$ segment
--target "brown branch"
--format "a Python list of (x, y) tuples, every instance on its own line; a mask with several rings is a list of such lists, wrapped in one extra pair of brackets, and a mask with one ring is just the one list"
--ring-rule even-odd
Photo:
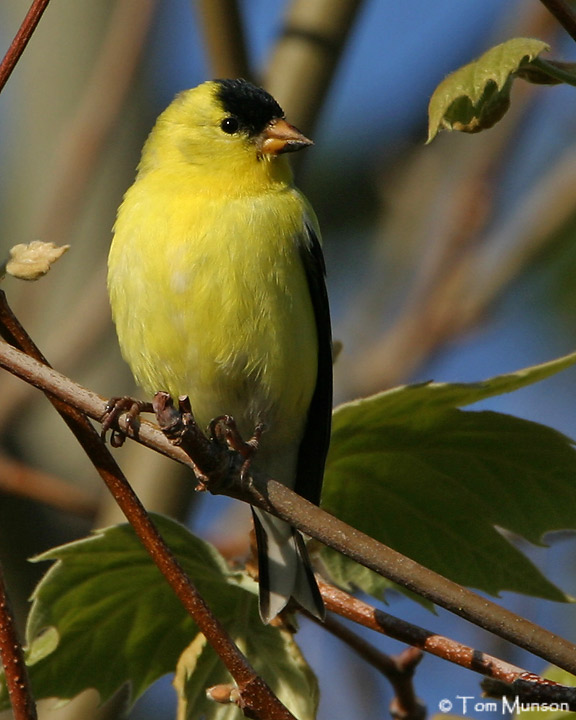
[(323, 623), (313, 616), (305, 613), (311, 620), (322, 626), (349, 646), (362, 658), (387, 678), (393, 688), (396, 695), (391, 704), (391, 714), (397, 720), (423, 720), (426, 716), (426, 709), (422, 702), (416, 697), (412, 681), (415, 669), (422, 658), (422, 653), (420, 649), (413, 647), (407, 648), (396, 656), (391, 656), (380, 651), (347, 627), (330, 616), (326, 617)]
[(417, 648), (409, 647), (393, 658), (398, 668), (398, 677), (394, 686), (396, 694), (390, 705), (391, 716), (396, 720), (423, 720), (426, 716), (426, 707), (420, 699), (416, 696), (413, 681), (415, 670), (422, 658), (422, 654)]
[(494, 696), (516, 695), (524, 701), (533, 702), (567, 702), (572, 710), (576, 710), (576, 688), (564, 686), (510, 664), (500, 659), (390, 615), (320, 580), (320, 587), (327, 610), (337, 613), (343, 617), (375, 631), (485, 676), (482, 685), (486, 690), (490, 689)]
[(25, 49), (45, 10), (50, 0), (34, 0), (27, 14), (2, 61), (0, 65), (0, 92), (1, 92)]
[(565, 0), (541, 0), (542, 3), (557, 20), (571, 37), (576, 41), (576, 14), (570, 3)]
[[(261, 485), (261, 478), (254, 478), (254, 484), (251, 488), (237, 478), (226, 490), (227, 494), (271, 512), (311, 536), (378, 573), (498, 636), (572, 673), (576, 675), (576, 646), (514, 613), (466, 589), (409, 559), (330, 515), (274, 480)], [(42, 365), (6, 344), (0, 342), (0, 366), (98, 420), (104, 411), (105, 402), (95, 394), (82, 388), (52, 369)], [(137, 441), (189, 465), (192, 461), (178, 448), (172, 447), (159, 431), (149, 424), (143, 422), (138, 433)]]
[(294, 493), (276, 481), (268, 481), (263, 499), (256, 488), (247, 488), (245, 499), (262, 507), (288, 522), (306, 534), (317, 539), (390, 580), (397, 583), (436, 604), (502, 638), (573, 673), (576, 671), (576, 646), (520, 616), (490, 601), (426, 568), (323, 511)]
[[(74, 383), (64, 376), (51, 368), (14, 317), (7, 303), (4, 292), (0, 290), (0, 333), (9, 344), (4, 345), (0, 342), (0, 353), (5, 359), (8, 366), (13, 362), (11, 372), (35, 387), (52, 396), (51, 401), (58, 398), (63, 404), (62, 412), (75, 409), (94, 420), (101, 421), (106, 409), (106, 401), (97, 394)], [(163, 434), (157, 427), (146, 421), (140, 419), (139, 442), (192, 468), (193, 464), (187, 455), (169, 443)], [(120, 426), (130, 437), (135, 438), (134, 432), (121, 419)], [(104, 448), (111, 462), (115, 464), (113, 458), (102, 444), (98, 435), (98, 444)]]
[[(260, 678), (207, 605), (161, 536), (97, 432), (82, 411), (44, 387), (45, 394), (70, 428), (95, 467), (148, 553), (180, 601), (214, 649), (238, 685), (241, 705), (248, 716), (261, 720), (294, 720), (293, 716), (278, 699), (264, 681)], [(50, 367), (40, 364), (47, 362), (10, 310), (4, 293), (0, 291), (0, 331), (5, 338), (21, 347), (36, 358), (24, 356), (28, 362), (40, 367), (53, 378), (57, 375)], [(7, 343), (0, 342), (1, 350), (22, 354)]]
[[(307, 534), (387, 578), (504, 639), (572, 672), (576, 669), (576, 646), (521, 617), (426, 568), (346, 524), (307, 501), (276, 481), (254, 475), (251, 487), (239, 477), (233, 479), (232, 470), (222, 483), (222, 463), (208, 450), (206, 438), (199, 437), (198, 428), (189, 416), (189, 407), (184, 414), (180, 413), (180, 426), (178, 422), (178, 412), (172, 406), (166, 393), (159, 393), (163, 403), (156, 403), (155, 409), (160, 426), (168, 428), (172, 442), (179, 442), (206, 477), (207, 488), (215, 494), (222, 493), (260, 507), (276, 515)], [(213, 471), (216, 476), (213, 483), (209, 476)], [(236, 463), (237, 476), (241, 462)]]
[(4, 675), (15, 720), (36, 720), (37, 716), (35, 703), (31, 693), (27, 669), (21, 644), (15, 626), (14, 619), (9, 600), (1, 566), (0, 567), (0, 659), (4, 669)]
[(363, 626), (453, 663), (483, 675), (507, 682), (512, 682), (523, 674), (524, 670), (492, 656), (474, 649), (431, 631), (412, 624), (381, 611), (337, 588), (320, 580), (319, 585), (327, 609), (343, 617)]
[(240, 78), (250, 79), (251, 75), (246, 50), (246, 44), (242, 21), (237, 0), (200, 0), (198, 12), (203, 26), (204, 34), (212, 75), (217, 78)]

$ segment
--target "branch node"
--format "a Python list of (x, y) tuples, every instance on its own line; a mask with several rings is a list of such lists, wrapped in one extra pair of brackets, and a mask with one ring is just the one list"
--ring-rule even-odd
[(391, 702), (389, 708), (390, 714), (394, 720), (424, 720), (427, 716), (427, 708), (425, 704), (421, 702), (418, 698), (414, 698), (408, 710), (402, 701), (401, 701), (397, 695)]

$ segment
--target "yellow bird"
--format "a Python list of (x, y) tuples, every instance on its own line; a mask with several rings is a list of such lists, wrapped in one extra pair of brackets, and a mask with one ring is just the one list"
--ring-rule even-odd
[[(285, 120), (283, 110), (267, 92), (243, 80), (214, 80), (179, 94), (159, 117), (144, 146), (136, 178), (119, 208), (109, 259), (108, 288), (121, 349), (138, 383), (150, 394), (163, 389), (174, 397), (188, 394), (195, 417), (202, 427), (222, 414), (232, 415), (243, 437), (250, 438), (259, 422), (266, 426), (251, 465), (318, 505), (330, 432), (332, 396), (331, 329), (317, 219), (305, 198), (294, 186), (286, 154), (313, 144)], [(260, 510), (253, 510), (258, 549), (261, 617), (267, 623), (292, 599), (321, 619), (325, 611), (301, 534), (284, 522)]]

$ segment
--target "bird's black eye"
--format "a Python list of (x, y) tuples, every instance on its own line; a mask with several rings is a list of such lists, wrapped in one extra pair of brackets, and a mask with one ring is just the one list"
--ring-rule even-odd
[(220, 126), (223, 132), (229, 134), (233, 134), (237, 132), (239, 128), (239, 124), (238, 120), (234, 117), (225, 117), (222, 121)]

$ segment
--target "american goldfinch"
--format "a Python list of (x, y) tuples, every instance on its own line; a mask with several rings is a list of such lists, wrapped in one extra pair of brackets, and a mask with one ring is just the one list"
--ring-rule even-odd
[[(162, 389), (175, 397), (188, 394), (197, 423), (205, 427), (214, 417), (231, 414), (245, 439), (262, 423), (265, 427), (251, 465), (318, 505), (330, 432), (332, 396), (331, 330), (317, 220), (308, 202), (294, 186), (286, 154), (313, 144), (285, 119), (281, 107), (267, 92), (243, 80), (214, 80), (179, 94), (159, 117), (144, 146), (136, 178), (119, 208), (109, 259), (108, 288), (121, 350), (138, 383), (150, 394)], [(258, 550), (261, 618), (267, 623), (293, 599), (314, 615), (323, 618), (324, 608), (302, 535), (288, 524), (256, 508), (253, 512)]]

